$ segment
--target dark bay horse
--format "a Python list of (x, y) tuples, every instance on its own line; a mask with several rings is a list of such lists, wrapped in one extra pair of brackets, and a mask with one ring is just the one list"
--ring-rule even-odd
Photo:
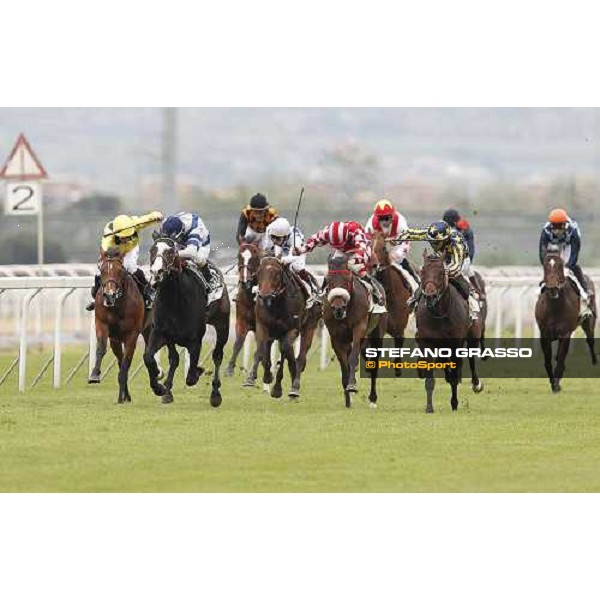
[(119, 384), (118, 403), (131, 402), (131, 397), (128, 388), (128, 375), (135, 351), (138, 338), (141, 333), (146, 343), (151, 329), (151, 315), (145, 309), (143, 297), (136, 282), (124, 267), (119, 250), (101, 251), (99, 264), (101, 284), (95, 298), (95, 323), (97, 343), (95, 365), (87, 383), (100, 383), (101, 363), (107, 349), (107, 340), (110, 340), (110, 344), (119, 366), (118, 380)]
[[(256, 334), (258, 358), (263, 364), (265, 375), (265, 385), (270, 371), (270, 349), (272, 342), (279, 341), (281, 357), (271, 392), (271, 397), (278, 398), (282, 396), (282, 382), (285, 361), (287, 362), (291, 380), (291, 387), (288, 395), (291, 399), (299, 397), (301, 375), (304, 370), (307, 357), (321, 313), (321, 305), (315, 304), (310, 309), (306, 308), (307, 295), (303, 285), (276, 257), (267, 256), (262, 258), (258, 273), (258, 289), (256, 305)], [(297, 360), (294, 351), (294, 342), (300, 334), (300, 350)]]
[[(233, 376), (237, 359), (246, 339), (249, 331), (256, 331), (254, 287), (258, 285), (258, 271), (262, 255), (262, 251), (256, 244), (243, 242), (239, 245), (237, 265), (238, 269), (238, 287), (235, 301), (236, 309), (235, 331), (236, 335), (231, 358), (225, 372), (225, 376)], [(244, 383), (248, 387), (254, 386), (259, 362), (258, 352), (255, 352), (252, 366)], [(266, 369), (265, 375), (265, 383), (270, 384), (272, 381), (270, 355), (270, 350), (265, 361)]]
[[(404, 344), (405, 332), (410, 312), (407, 303), (412, 294), (412, 289), (399, 270), (394, 267), (386, 243), (384, 234), (376, 231), (373, 235), (372, 246), (376, 276), (384, 288), (386, 296), (386, 305), (388, 312), (386, 333), (394, 339), (395, 346), (399, 348)], [(396, 376), (401, 376), (403, 369), (395, 369)]]
[[(209, 304), (205, 286), (179, 258), (176, 243), (169, 238), (160, 237), (155, 240), (151, 250), (151, 281), (157, 290), (154, 308), (154, 324), (144, 357), (150, 380), (150, 385), (155, 394), (162, 397), (163, 404), (173, 402), (172, 387), (174, 375), (179, 363), (179, 355), (175, 345), (185, 347), (189, 351), (190, 364), (185, 383), (190, 387), (196, 384), (203, 371), (199, 364), (203, 339), (205, 335), (207, 323), (212, 325), (216, 332), (216, 340), (212, 355), (214, 367), (210, 404), (216, 408), (223, 402), (220, 390), (221, 383), (219, 374), (224, 350), (229, 334), (230, 304), (225, 285), (221, 297)], [(154, 356), (164, 346), (168, 347), (169, 369), (164, 385), (158, 382), (158, 367)]]
[[(424, 251), (424, 264), (421, 270), (422, 297), (416, 309), (417, 341), (421, 349), (442, 347), (451, 348), (453, 352), (467, 342), (471, 328), (467, 303), (455, 286), (451, 284), (442, 258), (436, 254), (428, 254)], [(458, 409), (458, 398), (457, 389), (461, 378), (462, 360), (454, 358), (450, 362), (456, 362), (456, 368), (445, 367), (445, 378), (451, 387), (451, 396), (450, 403), (453, 411)], [(435, 385), (433, 370), (426, 370), (419, 374), (425, 377), (425, 386), (427, 398), (426, 413), (433, 413), (433, 393)]]
[[(347, 256), (330, 255), (328, 262), (326, 297), (323, 309), (323, 317), (331, 339), (332, 346), (340, 364), (342, 384), (346, 408), (352, 407), (352, 394), (357, 392), (356, 373), (359, 363), (360, 354), (368, 345), (377, 346), (385, 334), (387, 326), (387, 313), (373, 314), (369, 312), (370, 303), (369, 292), (349, 268)], [(375, 408), (377, 400), (376, 382), (377, 378), (377, 368), (369, 370), (371, 377), (369, 400), (370, 407)]]
[[(538, 297), (535, 308), (535, 316), (540, 333), (540, 340), (544, 356), (545, 367), (553, 393), (561, 391), (560, 381), (564, 375), (566, 357), (570, 346), (571, 335), (580, 323), (585, 333), (593, 365), (598, 363), (594, 347), (594, 333), (597, 310), (595, 303), (595, 292), (593, 282), (586, 276), (589, 291), (592, 298), (593, 314), (579, 323), (580, 299), (573, 282), (569, 281), (565, 273), (564, 262), (558, 251), (549, 250), (544, 259), (544, 289)], [(552, 362), (552, 342), (558, 341), (555, 369)]]

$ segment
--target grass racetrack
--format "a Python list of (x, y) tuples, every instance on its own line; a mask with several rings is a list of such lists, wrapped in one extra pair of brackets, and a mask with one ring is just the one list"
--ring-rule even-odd
[[(133, 404), (117, 406), (116, 372), (112, 371), (100, 386), (87, 386), (80, 377), (63, 390), (51, 390), (49, 373), (36, 389), (19, 395), (14, 373), (0, 389), (0, 491), (124, 492), (133, 491), (266, 492), (487, 491), (600, 491), (600, 396), (595, 379), (563, 380), (563, 392), (553, 396), (545, 380), (487, 379), (485, 391), (476, 396), (465, 381), (460, 387), (461, 405), (453, 415), (449, 405), (449, 387), (438, 379), (435, 394), (435, 414), (426, 416), (423, 384), (414, 378), (380, 380), (379, 409), (370, 411), (365, 400), (369, 382), (360, 380), (353, 410), (344, 409), (337, 362), (321, 373), (313, 357), (303, 381), (301, 402), (275, 401), (259, 389), (242, 389), (239, 371), (233, 379), (223, 379), (223, 405), (218, 409), (210, 408), (206, 374), (195, 388), (185, 389), (180, 369), (174, 386), (175, 404), (163, 406), (151, 392), (144, 372), (131, 385)], [(28, 362), (29, 382), (44, 357), (32, 355)], [(67, 373), (78, 356), (66, 355), (63, 373)], [(4, 371), (11, 357), (0, 355), (0, 368)]]

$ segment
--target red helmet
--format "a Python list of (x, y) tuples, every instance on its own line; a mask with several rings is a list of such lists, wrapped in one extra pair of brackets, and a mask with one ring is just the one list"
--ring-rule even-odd
[(329, 237), (330, 243), (334, 246), (339, 245), (343, 245), (347, 239), (349, 230), (348, 223), (342, 222), (332, 222), (329, 227)]
[(564, 224), (568, 222), (569, 218), (567, 213), (563, 208), (559, 208), (551, 211), (548, 218), (548, 222), (555, 224)]
[(378, 218), (384, 216), (391, 216), (394, 214), (395, 210), (391, 202), (386, 199), (378, 201), (376, 205), (375, 204), (374, 215)]

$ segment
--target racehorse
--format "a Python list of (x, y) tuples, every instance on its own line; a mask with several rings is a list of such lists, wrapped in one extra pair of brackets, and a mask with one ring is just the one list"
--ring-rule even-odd
[[(404, 334), (410, 312), (407, 304), (412, 292), (410, 285), (400, 271), (394, 266), (389, 253), (384, 234), (376, 231), (373, 235), (372, 246), (376, 277), (381, 283), (385, 291), (387, 308), (388, 312), (386, 333), (392, 337), (397, 348), (402, 347), (405, 338)], [(398, 368), (394, 370), (396, 376), (401, 376), (403, 369)]]
[[(232, 355), (225, 372), (225, 376), (233, 376), (237, 359), (246, 339), (248, 332), (256, 330), (254, 287), (258, 285), (258, 271), (262, 254), (260, 248), (255, 244), (243, 242), (239, 247), (238, 254), (238, 289), (235, 301), (236, 305), (236, 318), (235, 327), (236, 337), (233, 348)], [(258, 352), (255, 352), (252, 367), (244, 383), (247, 388), (254, 385), (259, 362)], [(265, 359), (266, 368), (265, 375), (265, 383), (269, 384), (272, 382), (270, 352)]]
[[(450, 348), (453, 352), (467, 342), (471, 328), (467, 303), (455, 286), (451, 284), (442, 258), (436, 254), (428, 254), (424, 251), (424, 264), (420, 272), (422, 292), (422, 297), (416, 309), (417, 342), (421, 349), (441, 347)], [(451, 396), (450, 403), (453, 411), (458, 409), (457, 388), (461, 378), (462, 360), (458, 358), (451, 358), (457, 365), (453, 368), (445, 366), (445, 378), (451, 387)], [(425, 386), (427, 398), (426, 413), (433, 413), (433, 394), (435, 383), (433, 370), (419, 371), (420, 376), (425, 377)]]
[[(303, 284), (276, 257), (266, 256), (261, 259), (258, 274), (258, 288), (256, 306), (256, 336), (258, 357), (264, 368), (264, 384), (268, 383), (267, 378), (270, 372), (269, 356), (271, 343), (275, 340), (279, 342), (281, 357), (271, 392), (271, 397), (278, 398), (282, 396), (282, 382), (285, 361), (287, 362), (292, 383), (288, 394), (289, 398), (298, 398), (300, 393), (300, 380), (306, 364), (306, 357), (310, 348), (320, 316), (321, 309), (319, 304), (314, 304), (310, 309), (306, 308), (307, 297)], [(294, 349), (294, 342), (300, 334), (300, 351), (296, 360)]]
[[(548, 250), (543, 262), (544, 276), (543, 282), (544, 288), (537, 300), (535, 308), (535, 315), (540, 334), (540, 340), (544, 355), (545, 368), (549, 379), (552, 391), (557, 394), (561, 389), (560, 381), (564, 374), (566, 357), (569, 349), (571, 336), (579, 324), (580, 299), (573, 282), (567, 282), (563, 260), (557, 250)], [(586, 276), (588, 288), (590, 295), (593, 314), (580, 323), (586, 335), (586, 339), (591, 356), (592, 364), (597, 364), (597, 359), (594, 347), (594, 332), (597, 310), (595, 303), (595, 289), (592, 281)], [(552, 362), (552, 342), (558, 340), (555, 369)]]
[[(219, 375), (224, 350), (229, 334), (230, 303), (225, 285), (221, 297), (209, 304), (207, 291), (204, 284), (179, 257), (176, 244), (171, 238), (157, 236), (151, 249), (151, 281), (157, 291), (154, 308), (154, 326), (143, 358), (149, 374), (150, 385), (155, 394), (161, 397), (164, 404), (173, 402), (172, 386), (174, 375), (179, 363), (179, 356), (175, 345), (185, 347), (189, 351), (190, 364), (185, 383), (190, 387), (196, 384), (203, 370), (199, 365), (202, 343), (208, 323), (215, 328), (216, 340), (212, 355), (214, 367), (210, 404), (216, 408), (223, 402), (220, 390), (221, 383)], [(169, 370), (163, 385), (157, 381), (158, 367), (154, 356), (164, 346), (168, 347)]]
[[(360, 354), (368, 346), (378, 346), (384, 335), (387, 328), (387, 313), (370, 313), (370, 292), (349, 269), (347, 256), (332, 254), (328, 260), (328, 268), (326, 294), (323, 310), (323, 318), (330, 335), (332, 346), (340, 364), (342, 384), (346, 408), (352, 407), (352, 394), (357, 392), (356, 377)], [(377, 400), (376, 382), (377, 378), (377, 367), (368, 370), (371, 376), (371, 384), (369, 398), (369, 406), (375, 409)]]
[(97, 342), (95, 365), (87, 383), (100, 383), (101, 364), (107, 350), (107, 340), (110, 340), (110, 344), (119, 366), (118, 382), (119, 386), (118, 403), (131, 402), (131, 397), (128, 388), (128, 375), (135, 351), (138, 338), (141, 333), (146, 343), (151, 329), (151, 313), (145, 310), (144, 301), (138, 286), (129, 272), (125, 269), (118, 249), (112, 249), (106, 252), (101, 250), (99, 263), (101, 283), (95, 298), (95, 323)]

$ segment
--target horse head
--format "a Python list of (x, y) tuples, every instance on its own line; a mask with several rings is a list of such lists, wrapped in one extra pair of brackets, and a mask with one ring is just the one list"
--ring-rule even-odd
[(388, 266), (390, 263), (389, 251), (386, 242), (386, 237), (381, 231), (374, 231), (372, 238), (372, 253), (375, 259), (376, 265), (382, 267)]
[(257, 275), (258, 289), (258, 296), (263, 302), (268, 310), (280, 296), (285, 292), (286, 286), (283, 278), (284, 276), (283, 267), (280, 261), (274, 257), (269, 256), (261, 259)]
[(255, 244), (244, 242), (239, 246), (238, 255), (238, 263), (239, 283), (249, 292), (255, 284), (256, 286), (261, 257), (259, 247)]
[(564, 269), (564, 262), (558, 250), (549, 249), (544, 258), (544, 283), (548, 294), (551, 299), (555, 299), (559, 297), (566, 280)]
[(118, 248), (113, 248), (105, 252), (101, 250), (100, 259), (98, 265), (100, 272), (103, 301), (104, 306), (109, 308), (114, 307), (116, 303), (123, 295), (123, 285), (126, 272), (123, 266), (122, 258)]
[(329, 257), (328, 263), (327, 286), (327, 300), (332, 310), (334, 318), (340, 320), (345, 318), (351, 298), (351, 292), (353, 287), (352, 278), (352, 273), (348, 266), (348, 260), (347, 256), (339, 256), (334, 254)]
[(439, 301), (448, 287), (448, 275), (442, 258), (437, 254), (424, 251), (423, 254), (424, 263), (420, 273), (421, 281), (421, 287), (424, 298), (425, 297), (428, 308), (433, 308)]
[(150, 251), (150, 259), (151, 285), (155, 285), (161, 283), (172, 272), (181, 273), (181, 263), (179, 259), (177, 245), (173, 239), (166, 237), (156, 237), (153, 245)]

